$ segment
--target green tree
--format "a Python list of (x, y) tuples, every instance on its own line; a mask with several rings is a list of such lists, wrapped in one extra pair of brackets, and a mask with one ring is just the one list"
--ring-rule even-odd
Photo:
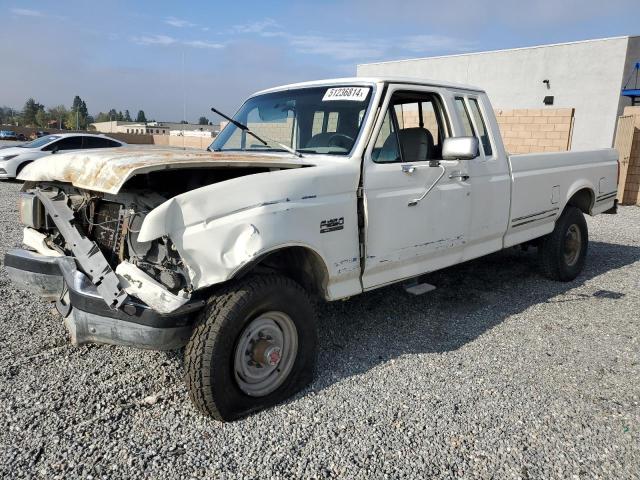
[(69, 110), (66, 117), (64, 121), (65, 128), (69, 130), (76, 130), (80, 129), (80, 121), (79, 114), (77, 115), (75, 110)]
[(39, 110), (44, 110), (44, 105), (37, 103), (33, 98), (29, 98), (25, 103), (22, 115), (24, 124), (29, 126), (33, 126), (37, 125), (36, 116)]
[(37, 126), (41, 128), (46, 128), (48, 125), (49, 117), (44, 109), (44, 108), (40, 109), (39, 109), (37, 113), (35, 118)]
[(95, 120), (97, 122), (106, 122), (110, 121), (110, 118), (108, 113), (100, 112), (96, 115)]
[(124, 116), (122, 112), (123, 111), (118, 111), (117, 115), (116, 116), (117, 121), (124, 121)]
[(71, 110), (67, 116), (68, 122), (67, 126), (73, 129), (86, 129), (88, 123), (88, 116), (89, 118), (88, 110), (86, 104), (77, 94), (74, 98)]
[(48, 109), (48, 114), (50, 119), (57, 121), (57, 128), (64, 128), (65, 121), (68, 114), (67, 108), (63, 105), (57, 105), (59, 106), (52, 107)]
[(209, 121), (206, 117), (202, 116), (201, 116), (198, 121), (198, 124), (201, 125), (209, 125)]
[(136, 118), (136, 122), (144, 123), (148, 122), (147, 121), (145, 114), (143, 110), (139, 110), (139, 111)]
[(124, 121), (131, 122), (132, 120), (129, 110), (125, 110), (124, 117)]
[(18, 116), (17, 112), (11, 108), (3, 105), (0, 109), (0, 124), (10, 125), (15, 123)]

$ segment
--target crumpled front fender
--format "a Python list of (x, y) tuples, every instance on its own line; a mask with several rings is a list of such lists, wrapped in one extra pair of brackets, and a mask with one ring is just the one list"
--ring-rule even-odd
[[(351, 172), (351, 164), (345, 164), (339, 169), (334, 166), (292, 169), (251, 175), (203, 187), (174, 197), (150, 212), (144, 220), (138, 237), (138, 241), (149, 241), (164, 236), (170, 237), (187, 268), (194, 290), (228, 280), (241, 268), (267, 252), (290, 246), (304, 246), (316, 252), (324, 262), (329, 275), (328, 296), (335, 299), (361, 292), (359, 280), (358, 239), (355, 190), (358, 171)], [(339, 219), (345, 227), (322, 233), (321, 224), (332, 219)]]

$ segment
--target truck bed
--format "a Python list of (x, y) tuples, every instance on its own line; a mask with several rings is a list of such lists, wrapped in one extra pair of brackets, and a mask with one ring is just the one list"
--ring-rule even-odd
[(513, 155), (508, 157), (512, 183), (512, 191), (509, 223), (505, 237), (504, 246), (509, 247), (550, 233), (554, 227), (554, 223), (568, 202), (580, 202), (590, 214), (594, 215), (610, 209), (614, 206), (617, 189), (617, 152), (613, 149), (601, 149), (590, 151), (578, 151)]

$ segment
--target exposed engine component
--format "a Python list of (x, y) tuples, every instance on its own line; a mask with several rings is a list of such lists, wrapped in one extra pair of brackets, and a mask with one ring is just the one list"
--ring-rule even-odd
[[(137, 238), (145, 216), (151, 210), (167, 199), (155, 192), (139, 191), (120, 192), (117, 198), (107, 194), (96, 194), (73, 188), (63, 188), (69, 207), (73, 210), (76, 224), (85, 235), (96, 244), (111, 267), (115, 270), (120, 263), (127, 261), (136, 266), (175, 294), (181, 290), (189, 289), (188, 273), (175, 247), (167, 236), (150, 242), (138, 242)], [(48, 228), (46, 242), (61, 252), (70, 250), (56, 228)]]
[(180, 288), (183, 282), (183, 278), (179, 274), (171, 270), (165, 269), (160, 271), (159, 277), (159, 281), (169, 289), (169, 290), (174, 291)]

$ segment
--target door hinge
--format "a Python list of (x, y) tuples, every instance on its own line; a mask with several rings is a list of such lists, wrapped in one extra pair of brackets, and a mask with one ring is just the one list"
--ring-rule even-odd
[(363, 198), (363, 189), (362, 187), (358, 187), (356, 191), (357, 198)]
[(359, 243), (360, 257), (361, 258), (363, 258), (365, 254), (365, 248), (364, 243)]

